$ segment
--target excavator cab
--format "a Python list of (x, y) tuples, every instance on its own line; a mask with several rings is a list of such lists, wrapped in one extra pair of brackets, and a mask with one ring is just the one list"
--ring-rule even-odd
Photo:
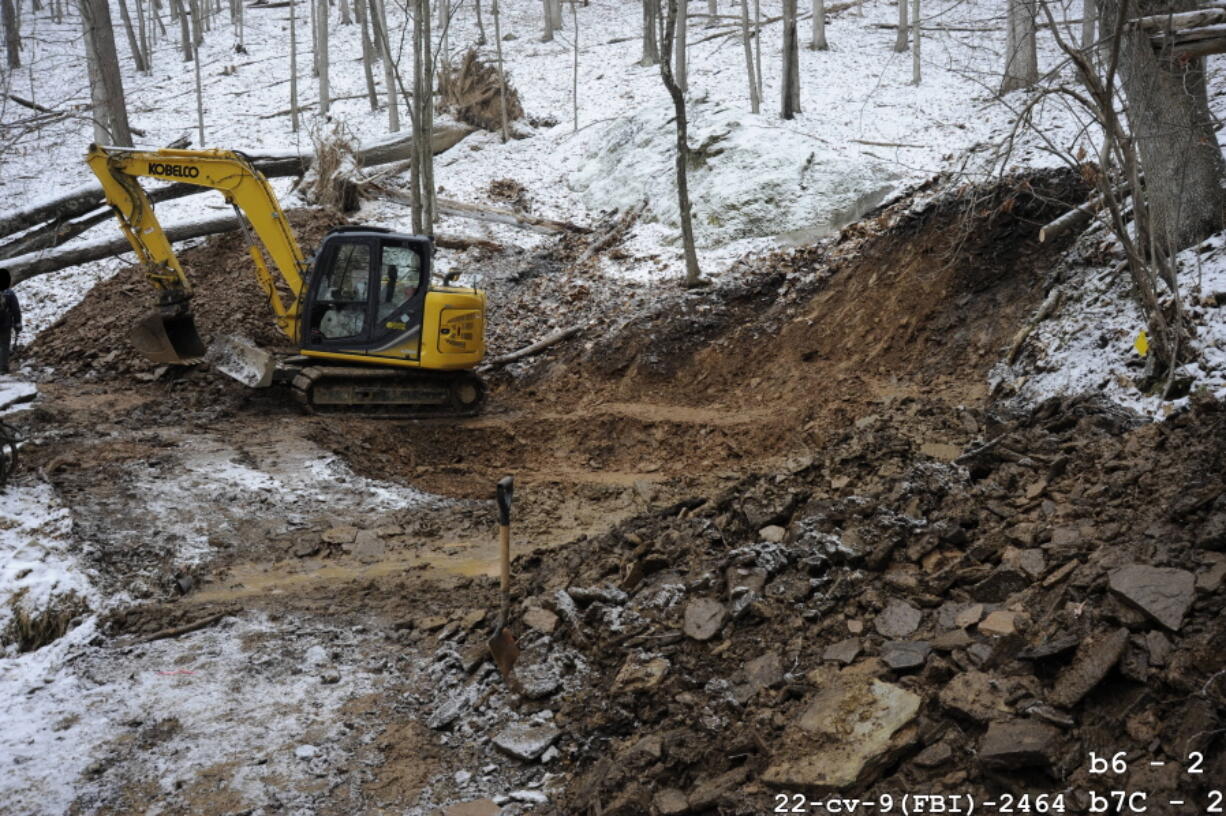
[(424, 303), (429, 286), (432, 244), (429, 238), (395, 233), (377, 227), (342, 227), (327, 234), (316, 255), (303, 307), (301, 347), (305, 353), (367, 355), (404, 360), (419, 359)]

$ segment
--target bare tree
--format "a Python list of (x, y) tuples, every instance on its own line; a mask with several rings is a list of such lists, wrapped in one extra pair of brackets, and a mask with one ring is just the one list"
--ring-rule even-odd
[(193, 49), (191, 39), (191, 34), (189, 29), (190, 23), (186, 8), (183, 0), (170, 0), (172, 18), (177, 18), (180, 28), (181, 46), (184, 61), (191, 61), (193, 57)]
[(549, 6), (549, 20), (554, 30), (560, 30), (562, 27), (562, 23), (561, 0), (548, 0)]
[(800, 110), (799, 74), (799, 53), (797, 23), (797, 0), (783, 0), (783, 21), (781, 111), (781, 117), (786, 120), (792, 119)]
[(1089, 49), (1094, 45), (1095, 39), (1095, 24), (1098, 13), (1096, 0), (1083, 0), (1083, 10), (1081, 34), (1081, 45), (1082, 49)]
[(363, 70), (369, 105), (372, 112), (378, 111), (378, 98), (373, 71), (373, 50), (370, 40), (366, 9), (367, 5), (366, 0), (354, 0), (354, 13), (358, 20), (361, 46)]
[(148, 70), (143, 53), (138, 43), (126, 0), (119, 0), (119, 6), (126, 35), (133, 58), (135, 70), (144, 74)]
[(493, 0), (491, 10), (494, 21), (495, 33), (496, 55), (498, 66), (500, 90), (501, 139), (504, 144), (509, 139), (508, 128), (507, 89), (501, 40), (499, 9), (498, 0)]
[(677, 83), (683, 93), (688, 91), (687, 55), (688, 7), (688, 0), (678, 0), (678, 8), (676, 26), (676, 60), (675, 75)]
[(338, 4), (340, 12), (340, 23), (343, 25), (352, 25), (352, 19), (347, 0), (338, 0)]
[(14, 0), (0, 0), (0, 14), (3, 18), (3, 23), (5, 30), (5, 37), (7, 64), (10, 69), (21, 67), (20, 51), (21, 41)]
[(921, 83), (921, 25), (920, 0), (911, 0), (912, 4), (911, 14), (912, 36), (912, 83), (918, 87)]
[(326, 116), (330, 109), (329, 62), (328, 36), (329, 32), (328, 17), (328, 0), (318, 0), (318, 8), (316, 13), (317, 33), (316, 47), (319, 88), (319, 108), (320, 114)]
[[(578, 105), (579, 48), (579, 26), (577, 16), (577, 4), (571, 0), (573, 31), (573, 62), (572, 85), (573, 131), (577, 133), (579, 120)], [(502, 98), (505, 105), (505, 94)]]
[(761, 12), (761, 0), (754, 0), (755, 24), (755, 29), (754, 38), (756, 79), (758, 87), (758, 94), (760, 100), (764, 95), (763, 88), (763, 75), (761, 52), (762, 33)]
[(290, 62), (290, 104), (291, 126), (292, 132), (298, 133), (300, 125), (299, 120), (297, 51), (296, 16), (295, 9), (296, 3), (290, 1), (289, 12), (289, 22), (290, 44), (289, 52)]
[(376, 43), (380, 45), (382, 55), (389, 120), (389, 132), (399, 132), (400, 128), (399, 106), (398, 97), (396, 91), (398, 80), (394, 63), (391, 56), (390, 42), (387, 35), (388, 27), (384, 0), (370, 0), (370, 8), (372, 16), (372, 22), (376, 35)]
[(551, 0), (542, 0), (543, 14), (543, 30), (541, 42), (549, 42), (553, 40), (554, 26), (552, 20), (552, 5)]
[(905, 53), (909, 48), (908, 6), (909, 0), (897, 0), (898, 4), (898, 26), (894, 51), (898, 53)]
[(481, 46), (487, 44), (487, 38), (484, 26), (481, 5), (481, 0), (474, 0), (474, 4), (477, 24), (479, 32), (479, 36), (476, 45)]
[(659, 16), (659, 6), (660, 0), (641, 0), (643, 16), (643, 51), (640, 65), (649, 66), (657, 63), (660, 58), (657, 37), (657, 20)]
[(760, 100), (758, 84), (755, 75), (755, 69), (749, 24), (748, 5), (748, 0), (740, 0), (741, 15), (742, 40), (745, 57), (751, 107), (751, 112), (757, 115), (760, 111)]
[(136, 4), (136, 13), (138, 25), (139, 48), (143, 56), (147, 73), (152, 71), (152, 54), (149, 41), (145, 15), (144, 11), (143, 0), (135, 0)]
[(114, 39), (108, 0), (79, 0), (89, 72), (95, 136), (95, 142), (131, 147), (132, 143), (122, 82)]
[(1204, 59), (1183, 54), (1176, 58), (1155, 52), (1147, 33), (1126, 24), (1130, 17), (1190, 10), (1196, 6), (1192, 0), (1100, 0), (1100, 36), (1119, 41), (1119, 70), (1128, 104), (1128, 119), (1139, 155), (1157, 240), (1169, 253), (1182, 249), (1223, 228), (1223, 209), (1226, 203), (1221, 184), (1226, 171), (1215, 131), (1216, 124), (1208, 108)]
[(1036, 7), (1036, 0), (1008, 0), (1007, 46), (1004, 73), (1001, 89), (1002, 94), (1033, 86), (1038, 81)]
[(824, 0), (812, 0), (812, 36), (810, 44), (810, 50), (828, 50), (829, 46), (826, 37), (825, 29), (826, 21), (826, 10)]
[(708, 19), (707, 26), (714, 26), (718, 24), (718, 15), (717, 0), (708, 0)]
[(687, 170), (689, 159), (686, 108), (684, 93), (672, 74), (671, 60), (679, 13), (678, 6), (684, 0), (664, 0), (664, 17), (662, 50), (659, 68), (663, 82), (672, 99), (675, 112), (676, 138), (676, 182), (678, 197), (679, 216), (686, 266), (685, 286), (690, 288), (704, 285), (698, 264), (693, 234), (691, 207), (688, 190)]

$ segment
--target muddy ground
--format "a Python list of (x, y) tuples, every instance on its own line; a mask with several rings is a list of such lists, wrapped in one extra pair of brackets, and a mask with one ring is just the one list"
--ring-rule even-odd
[[(70, 670), (104, 685), (131, 671), (174, 670), (183, 695), (217, 695), (213, 720), (194, 710), (147, 712), (92, 752), (69, 812), (272, 813), (768, 813), (786, 796), (968, 794), (983, 799), (1064, 793), (1067, 812), (1086, 812), (1092, 788), (1147, 791), (1151, 813), (1201, 812), (1166, 804), (1179, 797), (1206, 807), (1226, 773), (1220, 717), (1226, 712), (1226, 629), (1221, 622), (1226, 540), (1226, 411), (1204, 402), (1158, 426), (1090, 400), (1065, 399), (1009, 414), (987, 394), (987, 372), (1043, 296), (1064, 247), (1038, 244), (1037, 226), (1085, 193), (1076, 177), (1054, 172), (982, 189), (919, 189), (823, 244), (742, 262), (719, 287), (689, 292), (585, 280), (569, 268), (574, 238), (551, 253), (487, 258), (493, 352), (511, 350), (575, 319), (590, 322), (578, 339), (512, 368), (489, 372), (489, 407), (479, 418), (414, 422), (306, 416), (275, 393), (252, 394), (208, 371), (147, 367), (123, 350), (118, 315), (140, 310), (123, 276), (99, 289), (37, 341), (33, 353), (57, 371), (24, 419), (30, 475), (50, 482), (71, 509), (81, 557), (111, 599), (95, 638)], [(513, 629), (525, 651), (509, 688), (485, 656), (497, 602), (493, 483), (515, 474)], [(253, 737), (250, 696), (303, 686), (281, 732)], [(216, 238), (194, 257), (208, 284), (240, 276), (241, 246)], [(1129, 771), (1105, 786), (1089, 775), (1089, 754), (1129, 753)], [(206, 332), (226, 313), (261, 340), (260, 309), (228, 295)], [(1187, 773), (1193, 752), (1203, 755), (1204, 774)]]

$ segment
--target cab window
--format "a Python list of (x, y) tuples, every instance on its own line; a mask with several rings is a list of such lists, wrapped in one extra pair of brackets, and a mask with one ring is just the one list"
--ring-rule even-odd
[(330, 269), (324, 270), (321, 276), (316, 301), (319, 322), (317, 328), (324, 339), (333, 339), (360, 335), (365, 332), (366, 326), (371, 254), (370, 245), (363, 243), (346, 243), (339, 246)]
[(381, 249), (381, 258), (378, 277), (380, 287), (379, 291), (377, 315), (380, 322), (396, 316), (417, 292), (421, 282), (421, 256), (410, 247), (385, 244)]

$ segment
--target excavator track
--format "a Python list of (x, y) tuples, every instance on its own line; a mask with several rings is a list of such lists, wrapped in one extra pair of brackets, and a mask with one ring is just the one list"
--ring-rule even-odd
[(292, 388), (297, 399), (308, 412), (323, 414), (370, 415), (391, 418), (461, 417), (477, 415), (484, 400), (485, 386), (473, 372), (444, 372), (400, 371), (352, 366), (311, 366), (299, 370), (292, 380)]

